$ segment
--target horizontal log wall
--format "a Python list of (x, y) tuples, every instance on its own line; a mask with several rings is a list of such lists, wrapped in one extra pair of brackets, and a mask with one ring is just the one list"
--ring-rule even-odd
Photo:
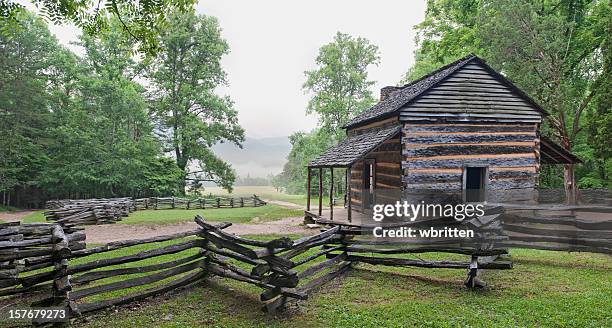
[[(389, 140), (364, 157), (368, 159), (376, 159), (376, 175), (375, 180), (376, 184), (376, 188), (391, 189), (399, 189), (401, 185), (401, 146), (399, 143), (400, 139), (397, 137)], [(352, 210), (361, 211), (363, 210), (363, 161), (359, 160), (350, 167), (350, 188), (351, 204)], [(398, 116), (392, 117), (347, 130), (348, 137), (371, 131), (383, 129), (392, 126), (399, 125)]]
[[(388, 140), (366, 155), (363, 159), (374, 159), (376, 164), (375, 171), (375, 185), (376, 195), (382, 197), (390, 193), (384, 191), (399, 190), (402, 185), (401, 172), (401, 147), (399, 136)], [(362, 197), (364, 173), (363, 171), (364, 165), (364, 161), (360, 160), (351, 167), (351, 193), (352, 209), (358, 210), (362, 210)], [(377, 199), (377, 201), (385, 202), (387, 200), (381, 199)]]
[[(402, 131), (403, 157), (402, 165), (403, 171), (403, 181), (407, 192), (439, 191), (447, 193), (461, 193), (463, 188), (463, 172), (466, 165), (487, 166), (488, 172), (487, 199), (493, 201), (526, 200), (532, 199), (537, 184), (539, 168), (537, 124), (504, 124), (498, 123), (476, 124), (443, 123), (435, 124), (406, 122)], [(512, 190), (522, 190), (518, 193), (513, 193)]]

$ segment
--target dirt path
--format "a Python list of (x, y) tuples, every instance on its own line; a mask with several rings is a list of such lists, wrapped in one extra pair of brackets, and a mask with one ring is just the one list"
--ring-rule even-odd
[(7, 222), (12, 221), (21, 221), (23, 217), (24, 217), (30, 214), (34, 213), (34, 211), (15, 211), (13, 212), (0, 212), (0, 220)]
[[(185, 223), (158, 225), (139, 225), (117, 224), (90, 226), (85, 226), (86, 240), (87, 243), (106, 243), (123, 240), (147, 238), (157, 236), (170, 234), (192, 230), (198, 227), (194, 222), (183, 222)], [(303, 226), (303, 217), (291, 217), (273, 221), (261, 223), (239, 224), (235, 224), (223, 230), (238, 235), (279, 234), (300, 234), (305, 235), (318, 233), (318, 229), (308, 229)], [(24, 217), (34, 212), (32, 211), (18, 211), (14, 212), (0, 212), (0, 219), (4, 221), (19, 221)], [(303, 206), (288, 202), (275, 200), (265, 200), (269, 203), (292, 209), (303, 209)]]
[(278, 200), (272, 200), (264, 199), (265, 202), (272, 204), (278, 205), (284, 207), (293, 209), (297, 209), (301, 210), (305, 209), (305, 207), (301, 205), (296, 204), (289, 202)]
[[(130, 225), (120, 224), (89, 226), (85, 226), (86, 243), (105, 243), (122, 240), (146, 238), (192, 230), (198, 227), (194, 222), (184, 222), (186, 223), (162, 225)], [(308, 229), (299, 224), (304, 222), (302, 217), (291, 217), (274, 221), (256, 224), (235, 224), (223, 230), (237, 235), (278, 234), (314, 234), (319, 231), (316, 229)]]

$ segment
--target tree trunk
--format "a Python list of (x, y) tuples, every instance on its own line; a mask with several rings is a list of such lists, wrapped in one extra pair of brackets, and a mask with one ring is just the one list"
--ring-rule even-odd
[[(575, 179), (575, 172), (574, 174), (575, 164), (564, 164), (564, 187), (567, 205), (576, 204), (577, 200), (577, 187)], [(568, 151), (571, 151), (571, 143), (569, 137), (565, 136), (561, 139), (562, 146)]]
[(566, 203), (570, 205), (572, 204), (576, 204), (577, 200), (577, 188), (575, 180), (574, 168), (575, 164), (564, 164), (564, 187), (566, 195)]

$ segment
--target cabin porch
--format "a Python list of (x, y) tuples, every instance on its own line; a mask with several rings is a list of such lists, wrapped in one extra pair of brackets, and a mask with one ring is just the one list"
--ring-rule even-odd
[(323, 208), (320, 215), (317, 210), (308, 210), (304, 211), (306, 221), (315, 222), (328, 221), (332, 221), (338, 223), (350, 223), (356, 225), (360, 225), (364, 222), (370, 221), (371, 215), (369, 212), (365, 212), (351, 211), (351, 217), (349, 221), (348, 209), (344, 207), (340, 206), (338, 207), (334, 207), (333, 211), (328, 208)]

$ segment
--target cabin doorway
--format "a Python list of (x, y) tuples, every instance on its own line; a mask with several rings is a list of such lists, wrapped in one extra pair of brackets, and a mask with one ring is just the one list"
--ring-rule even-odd
[(487, 167), (472, 167), (468, 166), (464, 168), (463, 181), (464, 202), (483, 202), (485, 201), (487, 181), (488, 177), (487, 171)]
[(371, 209), (374, 204), (374, 198), (375, 176), (375, 167), (376, 167), (374, 159), (364, 159), (363, 182), (363, 209)]

